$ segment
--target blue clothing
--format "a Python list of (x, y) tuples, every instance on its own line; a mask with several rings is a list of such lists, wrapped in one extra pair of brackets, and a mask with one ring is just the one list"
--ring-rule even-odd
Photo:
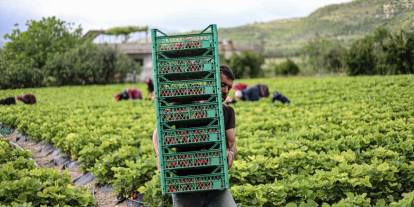
[(250, 87), (242, 91), (242, 98), (240, 99), (247, 101), (258, 101), (260, 98), (260, 91), (259, 87), (255, 86), (251, 87)]
[(290, 102), (290, 100), (282, 94), (279, 92), (275, 92), (273, 93), (272, 102), (279, 101), (283, 103), (284, 104), (289, 104)]

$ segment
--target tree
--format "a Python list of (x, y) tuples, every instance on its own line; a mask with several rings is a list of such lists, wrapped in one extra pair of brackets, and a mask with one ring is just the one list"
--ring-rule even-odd
[(44, 85), (45, 74), (47, 73), (44, 68), (47, 60), (57, 53), (62, 53), (77, 46), (81, 41), (81, 27), (73, 28), (73, 24), (60, 20), (55, 17), (47, 17), (38, 21), (34, 20), (30, 20), (26, 23), (27, 27), (27, 31), (20, 31), (20, 29), (16, 28), (9, 34), (5, 34), (5, 38), (9, 40), (4, 46), (3, 57), (5, 61), (4, 65), (1, 69), (1, 74), (5, 74), (0, 83), (0, 88), (11, 87), (32, 87)]
[(316, 37), (308, 42), (305, 46), (303, 50), (304, 55), (306, 60), (314, 71), (319, 73), (328, 72), (340, 72), (344, 65), (344, 57), (347, 50), (338, 42), (319, 37)]
[(46, 68), (49, 72), (48, 76), (49, 84), (54, 85), (81, 84), (98, 84), (119, 82), (123, 81), (128, 72), (136, 71), (139, 69), (137, 64), (131, 59), (124, 54), (122, 54), (115, 49), (105, 45), (96, 46), (90, 42), (86, 42), (78, 47), (72, 49), (64, 53), (57, 53), (51, 58), (47, 62)]
[(370, 75), (375, 74), (375, 69), (377, 61), (374, 53), (374, 40), (370, 37), (368, 37), (363, 39), (355, 41), (352, 45), (346, 56), (346, 63), (348, 66), (348, 71), (347, 71), (349, 75)]
[(389, 73), (394, 74), (405, 74), (414, 73), (414, 32), (410, 32), (401, 30), (399, 33), (389, 36), (389, 40), (384, 47), (386, 51), (386, 55), (385, 60), (389, 68)]
[(355, 41), (352, 45), (347, 55), (346, 60), (348, 67), (348, 73), (351, 75), (367, 75), (378, 74), (382, 75), (391, 74), (403, 74), (414, 73), (414, 32), (401, 30), (400, 32), (393, 34), (384, 28), (379, 28), (372, 34), (368, 35), (362, 39)]
[(372, 36), (373, 44), (373, 49), (374, 55), (376, 58), (376, 64), (374, 72), (375, 74), (379, 74), (383, 75), (388, 74), (390, 73), (390, 69), (389, 66), (386, 61), (387, 55), (386, 48), (386, 44), (389, 39), (391, 34), (389, 30), (383, 27), (380, 27), (375, 30), (372, 35), (368, 35)]
[(296, 75), (298, 74), (300, 70), (298, 65), (295, 62), (288, 58), (287, 60), (279, 64), (275, 64), (273, 65), (273, 69), (275, 73), (275, 75)]
[(5, 53), (11, 55), (18, 54), (34, 60), (34, 67), (41, 68), (45, 65), (48, 57), (56, 53), (63, 52), (70, 48), (76, 47), (80, 43), (81, 31), (80, 27), (74, 29), (71, 24), (53, 17), (47, 17), (38, 21), (34, 20), (29, 20), (26, 24), (28, 28), (27, 31), (21, 31), (17, 28), (14, 29), (11, 34), (6, 34), (5, 37), (11, 41), (5, 44)]
[(253, 78), (258, 77), (263, 74), (262, 73), (261, 66), (264, 62), (264, 58), (261, 54), (249, 51), (244, 51), (239, 55), (235, 54), (230, 58), (229, 63), (229, 64), (233, 71), (237, 79), (238, 78), (248, 77)]

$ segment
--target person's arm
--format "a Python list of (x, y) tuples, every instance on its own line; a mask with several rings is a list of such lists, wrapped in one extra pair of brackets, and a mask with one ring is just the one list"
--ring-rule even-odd
[(11, 105), (16, 104), (17, 101), (15, 100), (19, 100), (17, 98), (13, 97), (6, 97), (8, 98), (0, 99), (0, 105)]
[(227, 129), (225, 133), (226, 134), (227, 148), (227, 153), (228, 167), (231, 168), (232, 166), (233, 161), (236, 157), (237, 155), (237, 151), (235, 133), (235, 128), (230, 128), (232, 129)]
[(153, 133), (153, 137), (152, 139), (153, 141), (153, 145), (156, 156), (156, 161), (158, 172), (160, 169), (159, 157), (158, 144), (157, 129), (155, 129)]

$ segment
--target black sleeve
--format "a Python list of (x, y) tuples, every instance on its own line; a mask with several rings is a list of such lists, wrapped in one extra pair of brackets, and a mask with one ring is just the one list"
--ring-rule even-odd
[(225, 126), (225, 130), (226, 130), (230, 129), (235, 128), (235, 113), (233, 108), (229, 106), (223, 106), (224, 120)]
[(8, 97), (4, 99), (1, 99), (0, 101), (0, 105), (12, 105), (16, 104), (16, 101), (14, 97)]

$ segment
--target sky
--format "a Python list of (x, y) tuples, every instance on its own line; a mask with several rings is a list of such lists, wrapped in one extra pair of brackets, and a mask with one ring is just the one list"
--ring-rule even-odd
[(23, 30), (26, 21), (30, 19), (39, 19), (45, 16), (56, 16), (65, 21), (80, 24), (85, 32), (91, 29), (105, 29), (116, 26), (124, 26), (131, 25), (142, 26), (146, 25), (152, 28), (157, 28), (167, 32), (179, 32), (193, 30), (202, 29), (209, 25), (214, 23), (221, 27), (233, 27), (255, 22), (264, 22), (272, 20), (306, 16), (318, 8), (326, 5), (347, 2), (352, 0), (206, 0), (202, 1), (198, 0), (151, 0), (147, 1), (139, 0), (118, 0), (114, 1), (104, 0), (0, 0), (0, 44), (5, 41), (2, 37), (7, 33), (10, 33), (17, 22)]

